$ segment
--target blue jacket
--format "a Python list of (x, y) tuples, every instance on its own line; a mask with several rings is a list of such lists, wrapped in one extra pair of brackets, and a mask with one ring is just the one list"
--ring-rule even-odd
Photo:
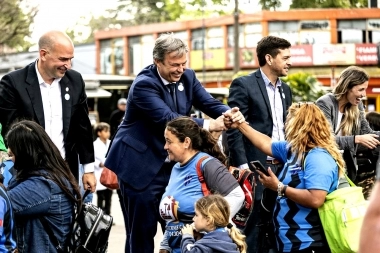
[[(189, 116), (193, 105), (212, 118), (217, 118), (230, 108), (215, 99), (207, 92), (196, 78), (194, 71), (190, 69), (186, 69), (178, 83), (180, 88), (176, 90), (178, 113), (174, 111), (174, 105), (170, 94), (168, 90), (164, 85), (158, 73), (156, 65), (150, 65), (140, 72), (134, 81), (129, 92), (126, 113), (124, 118), (112, 142), (105, 166), (115, 172), (119, 179), (138, 190), (144, 189), (154, 178), (162, 166), (168, 154), (164, 149), (164, 132), (167, 122), (182, 115)], [(199, 125), (203, 126), (203, 119), (195, 119)]]
[(206, 233), (202, 239), (195, 241), (193, 237), (187, 234), (183, 235), (181, 243), (181, 253), (212, 253), (216, 252), (221, 253), (239, 253), (237, 246), (232, 240), (228, 233), (228, 231), (224, 228), (219, 228), (211, 232)]
[(24, 181), (11, 180), (8, 189), (8, 194), (14, 210), (17, 235), (17, 245), (19, 252), (35, 253), (46, 252), (57, 252), (42, 224), (39, 218), (43, 217), (47, 220), (48, 224), (61, 244), (64, 245), (69, 235), (72, 222), (72, 218), (74, 205), (68, 197), (56, 183), (41, 176), (31, 177)]
[(10, 201), (5, 190), (1, 187), (0, 188), (0, 222), (1, 220), (0, 229), (0, 252), (13, 252), (16, 248), (16, 242), (14, 232), (14, 218)]

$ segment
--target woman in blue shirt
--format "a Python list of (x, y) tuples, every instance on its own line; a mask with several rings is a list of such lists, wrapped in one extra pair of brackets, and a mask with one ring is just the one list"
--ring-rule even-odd
[(338, 179), (344, 172), (344, 161), (336, 143), (334, 136), (330, 130), (330, 125), (323, 113), (314, 103), (297, 103), (290, 106), (285, 126), (285, 141), (272, 142), (271, 138), (253, 129), (247, 124), (232, 123), (232, 127), (237, 128), (258, 148), (263, 152), (279, 160), (284, 163), (284, 167), (278, 177), (268, 168), (269, 177), (259, 171), (259, 179), (265, 187), (277, 192), (278, 194), (273, 216), (278, 252), (311, 253), (323, 253), (330, 252), (323, 230), (318, 213), (318, 208), (323, 205), (326, 195), (337, 188)]
[(7, 135), (8, 151), (14, 163), (14, 166), (17, 171), (16, 177), (9, 182), (8, 193), (14, 212), (17, 235), (17, 246), (19, 252), (37, 253), (42, 252), (58, 252), (57, 247), (53, 242), (44, 228), (43, 219), (53, 232), (61, 247), (63, 248), (67, 245), (71, 230), (75, 204), (80, 208), (81, 204), (80, 194), (78, 185), (68, 166), (60, 154), (58, 150), (41, 126), (36, 123), (31, 121), (24, 120), (12, 125)]

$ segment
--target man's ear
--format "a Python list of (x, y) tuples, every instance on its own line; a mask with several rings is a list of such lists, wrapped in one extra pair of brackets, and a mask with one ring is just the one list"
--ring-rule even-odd
[(154, 59), (154, 64), (157, 66), (160, 61), (158, 59)]
[(39, 51), (39, 55), (41, 59), (45, 60), (46, 55), (48, 54), (47, 50), (43, 49), (40, 49)]
[(267, 54), (265, 55), (266, 61), (268, 64), (269, 65), (273, 64), (272, 63), (272, 59), (271, 55)]

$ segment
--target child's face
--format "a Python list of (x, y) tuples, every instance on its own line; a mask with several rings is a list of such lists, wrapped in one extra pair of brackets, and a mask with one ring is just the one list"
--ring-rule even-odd
[(105, 140), (110, 138), (110, 131), (108, 129), (104, 129), (106, 130), (103, 130), (99, 132), (98, 133), (99, 138)]
[(210, 223), (208, 219), (202, 216), (202, 215), (196, 208), (195, 210), (195, 215), (193, 218), (194, 223), (194, 227), (196, 231), (201, 232), (206, 231), (204, 232), (209, 232), (215, 229)]

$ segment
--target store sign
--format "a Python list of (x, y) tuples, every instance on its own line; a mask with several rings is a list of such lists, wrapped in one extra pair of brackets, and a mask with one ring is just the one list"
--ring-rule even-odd
[(356, 63), (355, 55), (355, 44), (313, 44), (313, 59), (314, 65), (351, 65)]
[(327, 20), (319, 20), (321, 21), (315, 20), (311, 20), (309, 21), (300, 21), (300, 29), (303, 30), (325, 30), (330, 29), (330, 22)]
[(368, 30), (379, 30), (380, 28), (380, 19), (368, 19)]
[(292, 46), (290, 50), (291, 56), (290, 61), (291, 59), (292, 66), (312, 66), (313, 64), (313, 50), (312, 45), (298, 45), (296, 46)]
[(356, 60), (356, 64), (361, 65), (376, 65), (378, 61), (378, 52), (377, 45), (375, 44), (355, 44)]

